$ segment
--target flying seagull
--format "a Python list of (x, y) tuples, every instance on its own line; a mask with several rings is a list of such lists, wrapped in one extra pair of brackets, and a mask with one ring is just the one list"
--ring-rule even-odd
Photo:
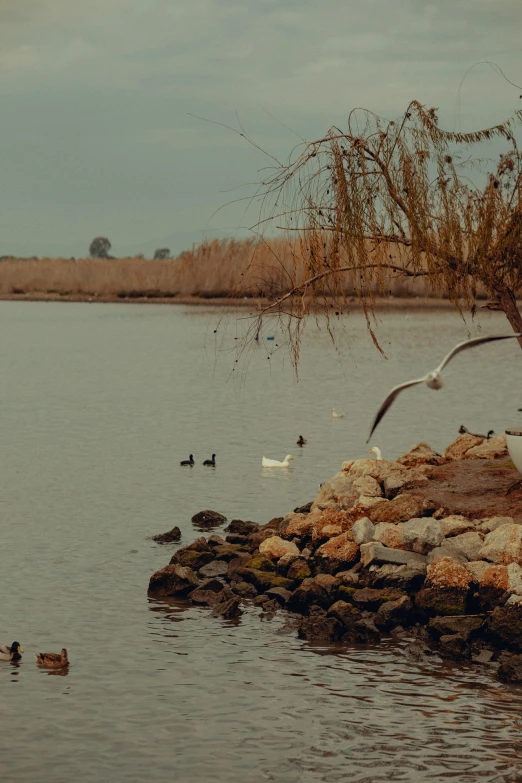
[(366, 442), (368, 443), (374, 431), (394, 401), (401, 391), (415, 385), (425, 383), (429, 388), (437, 390), (443, 386), (443, 381), (441, 373), (444, 368), (451, 360), (455, 356), (462, 351), (476, 346), (482, 344), (494, 341), (522, 337), (522, 333), (507, 335), (496, 335), (485, 337), (480, 337), (471, 339), (458, 344), (452, 349), (442, 361), (437, 368), (427, 373), (424, 377), (406, 382), (396, 386), (392, 389), (380, 407), (373, 421), (371, 429), (368, 438)]

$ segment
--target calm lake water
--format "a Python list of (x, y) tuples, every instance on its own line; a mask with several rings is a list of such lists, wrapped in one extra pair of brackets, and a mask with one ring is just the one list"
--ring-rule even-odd
[[(181, 610), (146, 598), (149, 575), (167, 563), (175, 547), (157, 545), (147, 537), (179, 524), (185, 545), (196, 536), (189, 518), (204, 507), (262, 523), (314, 498), (320, 481), (335, 473), (344, 459), (365, 456), (368, 424), (390, 386), (432, 368), (454, 343), (469, 336), (466, 325), (454, 313), (389, 313), (378, 326), (387, 361), (374, 350), (359, 314), (346, 318), (347, 336), (341, 356), (334, 352), (325, 333), (311, 330), (303, 345), (300, 379), (296, 384), (288, 354), (275, 348), (282, 336), (255, 349), (247, 371), (235, 362), (236, 323), (214, 335), (218, 311), (185, 307), (0, 302), (1, 510), (2, 644), (18, 639), (26, 651), (20, 666), (0, 662), (1, 772), (4, 783), (126, 782), (255, 783), (259, 781), (513, 781), (522, 779), (522, 689), (499, 684), (487, 669), (407, 659), (400, 644), (383, 644), (380, 648), (333, 650), (307, 645), (285, 629), (282, 614), (268, 622), (257, 609), (247, 609), (238, 624), (215, 619), (204, 609)], [(372, 443), (393, 459), (422, 439), (441, 449), (455, 437), (460, 423), (475, 431), (501, 430), (522, 422), (522, 356), (515, 341), (461, 355), (447, 370), (445, 388), (436, 393), (422, 387), (404, 393), (378, 429)], [(72, 663), (66, 677), (37, 670), (34, 652), (58, 650), (66, 645)], [(262, 471), (261, 455), (281, 459), (289, 452), (297, 457), (290, 471)], [(481, 316), (483, 332), (509, 332), (509, 326), (499, 314)], [(202, 468), (201, 461), (217, 453), (217, 469)], [(192, 451), (197, 463), (193, 469), (178, 466)], [(299, 433), (309, 440), (304, 450), (294, 445)], [(347, 417), (332, 421), (332, 405)]]

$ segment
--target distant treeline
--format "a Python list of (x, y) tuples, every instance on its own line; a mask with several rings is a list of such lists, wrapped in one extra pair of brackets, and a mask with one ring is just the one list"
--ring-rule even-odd
[[(207, 298), (236, 297), (273, 297), (286, 289), (290, 276), (299, 278), (300, 262), (300, 245), (280, 239), (268, 240), (254, 240), (213, 239), (194, 246), (174, 259), (163, 257), (148, 261), (142, 257), (122, 258), (86, 258), (77, 260), (60, 258), (22, 259), (4, 256), (0, 260), (0, 295), (46, 295), (112, 299), (151, 297), (165, 298), (194, 296)], [(385, 280), (386, 289), (395, 297), (432, 296), (423, 278), (414, 279), (402, 277)], [(347, 296), (353, 294), (353, 279), (347, 272), (343, 279)]]

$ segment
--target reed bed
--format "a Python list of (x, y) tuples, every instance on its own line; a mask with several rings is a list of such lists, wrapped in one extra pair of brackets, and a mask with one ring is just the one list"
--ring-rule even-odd
[[(196, 297), (211, 298), (236, 297), (274, 297), (288, 289), (290, 279), (299, 279), (303, 266), (300, 245), (280, 239), (258, 241), (254, 240), (213, 239), (194, 246), (175, 259), (156, 261), (138, 258), (100, 259), (86, 258), (77, 260), (60, 258), (24, 259), (7, 257), (0, 260), (0, 296), (44, 296), (111, 299)], [(384, 282), (387, 291), (395, 297), (428, 296), (432, 295), (424, 279), (400, 278), (389, 276)], [(349, 296), (355, 291), (351, 274), (344, 274), (345, 293)], [(382, 286), (373, 293), (382, 293)]]

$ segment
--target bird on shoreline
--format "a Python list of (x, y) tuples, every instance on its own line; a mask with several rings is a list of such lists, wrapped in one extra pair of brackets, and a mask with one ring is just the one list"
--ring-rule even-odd
[(489, 430), (487, 434), (487, 435), (472, 433), (463, 425), (461, 425), (459, 429), (459, 433), (462, 434), (469, 434), (474, 436), (475, 437), (486, 439), (490, 439), (494, 434), (494, 430)]
[(69, 665), (68, 654), (66, 649), (63, 647), (60, 654), (52, 653), (40, 653), (36, 655), (37, 664), (43, 668), (54, 669), (58, 669), (63, 668)]
[(15, 641), (10, 645), (4, 645), (0, 646), (0, 660), (7, 661), (18, 661), (22, 658), (21, 654), (23, 650), (19, 642)]
[(196, 463), (194, 463), (194, 459), (192, 454), (191, 453), (188, 460), (181, 461), (180, 464), (182, 466), (192, 466)]
[(381, 460), (383, 459), (381, 450), (379, 449), (380, 448), (375, 446), (370, 449), (369, 454), (374, 453), (376, 457), (376, 460)]
[(366, 442), (368, 443), (374, 431), (394, 401), (401, 391), (412, 386), (424, 383), (430, 388), (436, 390), (442, 388), (443, 384), (441, 373), (444, 368), (451, 360), (455, 356), (462, 351), (485, 343), (507, 339), (518, 338), (522, 337), (522, 333), (507, 335), (496, 335), (485, 337), (473, 338), (458, 344), (447, 354), (439, 365), (433, 370), (429, 372), (423, 377), (405, 382), (394, 387), (390, 392), (381, 405), (373, 421), (368, 438)]
[(304, 436), (300, 435), (299, 436), (297, 443), (296, 441), (297, 445), (302, 446), (306, 444), (307, 442), (307, 440), (302, 437)]
[(269, 468), (278, 468), (282, 467), (284, 468), (289, 467), (289, 462), (296, 459), (291, 455), (287, 455), (283, 462), (270, 459), (263, 456), (262, 459), (262, 467)]
[(215, 466), (216, 464), (215, 460), (216, 454), (212, 454), (212, 459), (208, 460), (205, 460), (203, 463), (204, 466)]
[(337, 413), (335, 410), (335, 408), (332, 408), (332, 418), (344, 418), (345, 414), (343, 413)]

